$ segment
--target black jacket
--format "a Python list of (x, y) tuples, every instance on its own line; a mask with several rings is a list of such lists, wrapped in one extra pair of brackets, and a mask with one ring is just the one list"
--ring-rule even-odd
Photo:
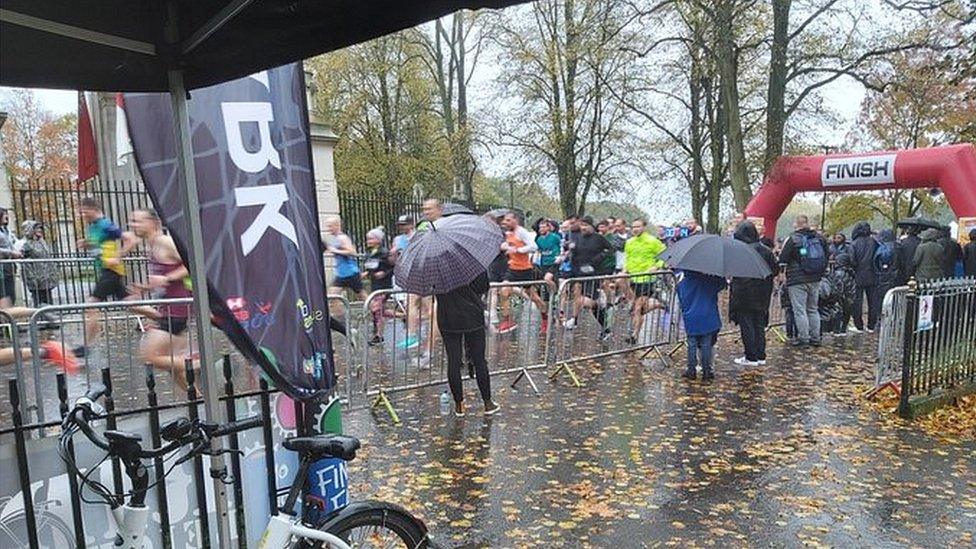
[(920, 236), (913, 234), (908, 234), (905, 238), (900, 241), (903, 260), (902, 280), (898, 284), (903, 285), (911, 278), (915, 276), (915, 268), (913, 260), (916, 250), (921, 242)]
[(854, 271), (851, 256), (846, 254), (842, 254), (837, 257), (834, 270), (830, 273), (829, 277), (831, 281), (839, 290), (839, 300), (841, 305), (845, 311), (851, 311), (856, 297), (857, 288), (854, 278)]
[(976, 230), (974, 230), (969, 233), (970, 241), (963, 249), (964, 255), (963, 263), (964, 269), (964, 275), (968, 277), (976, 277)]
[(962, 249), (958, 242), (952, 239), (948, 233), (944, 232), (939, 240), (939, 244), (942, 245), (944, 252), (942, 258), (942, 267), (945, 278), (951, 278), (955, 276), (955, 267), (956, 261), (962, 259)]
[(463, 286), (444, 294), (436, 294), (438, 329), (443, 333), (462, 333), (473, 332), (484, 328), (484, 316), (485, 306), (482, 298), (489, 291), (489, 284), (487, 272), (481, 274), (467, 286)]
[[(572, 251), (572, 265), (574, 274), (581, 275), (595, 275), (608, 255), (612, 256), (614, 251), (607, 239), (598, 233), (585, 234), (581, 233), (578, 239), (574, 244)], [(583, 267), (588, 265), (593, 268), (594, 272), (588, 273)]]
[(879, 240), (878, 247), (886, 243), (892, 245), (892, 258), (889, 266), (881, 265), (879, 261), (875, 261), (875, 265), (877, 285), (883, 292), (896, 286), (902, 278), (902, 272), (904, 260), (901, 244), (895, 240), (894, 232), (890, 229), (885, 229), (879, 232)]
[[(786, 264), (786, 285), (789, 286), (817, 282), (822, 278), (822, 274), (810, 274), (803, 272), (800, 266), (800, 246), (797, 242), (800, 235), (804, 235), (808, 238), (816, 237), (821, 238), (816, 232), (811, 229), (807, 228), (795, 232), (784, 243), (779, 259), (779, 264)], [(824, 242), (824, 250), (827, 254), (827, 244)]]
[[(388, 250), (384, 245), (377, 248), (371, 249), (366, 259), (364, 266), (368, 277), (371, 283), (370, 290), (374, 291), (382, 289), (391, 289), (394, 268), (390, 260), (390, 255)], [(379, 273), (383, 273), (382, 278), (377, 278)]]
[(856, 224), (853, 230), (852, 235), (853, 242), (852, 247), (852, 258), (855, 270), (855, 281), (858, 287), (872, 287), (876, 285), (876, 278), (873, 263), (877, 243), (871, 235), (871, 228), (868, 222), (863, 221)]
[(748, 244), (760, 255), (770, 268), (772, 274), (765, 279), (743, 278), (733, 278), (730, 291), (729, 312), (729, 318), (734, 322), (738, 322), (738, 314), (744, 312), (754, 312), (767, 313), (769, 309), (774, 279), (780, 269), (770, 249), (759, 241), (758, 233), (754, 225), (750, 223), (741, 223), (734, 232), (734, 238)]

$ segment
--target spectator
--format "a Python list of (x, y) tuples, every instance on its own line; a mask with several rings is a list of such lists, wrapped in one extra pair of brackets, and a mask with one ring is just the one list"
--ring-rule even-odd
[(426, 230), (429, 226), (432, 223), (443, 216), (443, 204), (437, 199), (426, 199), (422, 205), (422, 212), (425, 220), (421, 225), (420, 230)]
[(912, 263), (914, 268), (915, 278), (920, 281), (933, 280), (943, 278), (945, 274), (943, 266), (945, 249), (939, 242), (941, 234), (939, 230), (931, 228), (921, 232), (921, 243), (916, 250)]
[(909, 279), (915, 276), (914, 264), (913, 261), (915, 252), (921, 241), (919, 237), (920, 229), (918, 226), (908, 226), (905, 230), (905, 236), (901, 241), (903, 259), (902, 280), (899, 281), (899, 285), (905, 285)]
[(455, 404), (455, 415), (462, 418), (465, 414), (464, 397), (461, 373), (465, 355), (472, 361), (479, 391), (484, 405), (485, 415), (491, 415), (499, 411), (500, 407), (492, 400), (490, 379), (486, 359), (486, 334), (484, 326), (484, 297), (490, 286), (485, 272), (469, 284), (446, 293), (435, 296), (437, 301), (436, 314), (448, 362), (448, 377), (449, 385)]
[[(375, 292), (379, 290), (387, 290), (392, 289), (393, 265), (390, 261), (390, 253), (384, 244), (385, 240), (384, 228), (380, 226), (369, 231), (366, 235), (366, 242), (368, 251), (364, 266), (365, 271), (362, 276), (370, 282), (370, 291)], [(377, 345), (383, 342), (383, 325), (385, 317), (385, 304), (389, 294), (383, 293), (373, 298), (368, 305), (373, 321), (374, 334), (368, 344)]]
[[(32, 306), (37, 307), (53, 304), (52, 291), (60, 281), (58, 270), (55, 264), (47, 262), (39, 263), (25, 263), (23, 267), (23, 277), (26, 288), (32, 294)], [(44, 238), (44, 226), (39, 221), (27, 220), (22, 225), (23, 242), (21, 246), (21, 252), (24, 258), (33, 259), (50, 260), (53, 256), (53, 251), (50, 245)]]
[[(514, 213), (507, 213), (502, 220), (502, 227), (505, 231), (505, 240), (501, 245), (501, 251), (507, 254), (507, 272), (504, 279), (507, 282), (532, 282), (536, 280), (536, 273), (531, 261), (531, 255), (538, 251), (535, 240), (525, 228), (520, 225), (518, 216)], [(540, 311), (541, 317), (541, 324), (543, 333), (547, 330), (548, 322), (548, 309), (544, 301), (540, 297), (536, 287), (530, 285), (522, 288), (504, 287), (500, 290), (502, 320), (498, 327), (498, 333), (508, 333), (517, 328), (517, 324), (511, 319), (511, 296), (513, 292), (524, 292)]]
[[(0, 278), (0, 308), (8, 308), (13, 306), (16, 301), (15, 274), (16, 267), (14, 263), (4, 263), (2, 267), (2, 278)], [(6, 208), (0, 208), (0, 259), (18, 259), (22, 257), (21, 253), (15, 250), (15, 238), (10, 232), (8, 227), (9, 223), (9, 214)]]
[(731, 285), (729, 307), (729, 318), (739, 325), (745, 353), (743, 357), (735, 359), (734, 363), (745, 366), (765, 365), (766, 361), (766, 349), (765, 330), (769, 322), (768, 314), (774, 283), (774, 278), (778, 273), (778, 264), (770, 249), (763, 245), (759, 240), (758, 231), (752, 221), (742, 221), (735, 230), (734, 238), (749, 245), (759, 254), (770, 268), (771, 274), (764, 279), (744, 278), (733, 278)]
[(963, 248), (964, 256), (964, 276), (969, 277), (976, 277), (976, 229), (972, 229), (969, 233), (969, 243)]
[(833, 320), (833, 332), (835, 336), (846, 336), (848, 326), (856, 297), (857, 290), (855, 280), (855, 272), (850, 254), (840, 254), (836, 259), (834, 268), (828, 276), (832, 285), (838, 289), (839, 296), (838, 305), (838, 317)]
[(666, 250), (665, 244), (647, 232), (645, 221), (636, 218), (632, 223), (631, 230), (632, 237), (626, 241), (625, 248), (626, 255), (625, 270), (630, 277), (630, 292), (634, 297), (632, 312), (632, 330), (626, 341), (630, 345), (636, 344), (644, 324), (644, 318), (647, 313), (656, 308), (662, 308), (655, 298), (653, 277), (644, 273), (663, 268), (665, 264), (657, 257)]
[(697, 365), (701, 365), (702, 380), (714, 379), (713, 364), (713, 350), (721, 325), (721, 320), (718, 308), (718, 295), (727, 285), (723, 278), (691, 271), (681, 271), (678, 276), (678, 284), (677, 288), (687, 339), (687, 365), (683, 377), (693, 380), (697, 374)]
[(945, 278), (953, 278), (956, 274), (956, 265), (962, 258), (962, 249), (960, 244), (951, 237), (949, 226), (944, 226), (941, 230), (939, 242), (943, 249), (942, 263), (943, 273)]
[[(852, 250), (852, 258), (855, 269), (855, 279), (857, 286), (857, 293), (853, 309), (854, 332), (859, 332), (865, 329), (869, 332), (873, 332), (879, 317), (878, 307), (879, 303), (876, 297), (877, 283), (874, 267), (874, 256), (877, 246), (876, 240), (872, 237), (870, 224), (863, 220), (855, 225), (852, 234), (853, 241)], [(867, 299), (868, 311), (868, 320), (865, 326), (863, 319), (863, 310), (865, 297)]]
[(807, 216), (799, 214), (794, 221), (795, 231), (791, 237), (785, 241), (779, 261), (786, 264), (786, 284), (796, 327), (796, 338), (791, 342), (795, 346), (800, 347), (809, 345), (820, 346), (820, 319), (818, 311), (818, 303), (819, 283), (827, 267), (827, 247), (823, 239), (810, 228)]
[(893, 229), (884, 229), (879, 232), (877, 246), (874, 258), (874, 266), (877, 290), (874, 297), (879, 301), (876, 306), (880, 312), (881, 303), (887, 291), (895, 287), (902, 276), (901, 272), (903, 263), (901, 244), (896, 241)]
[(830, 245), (830, 260), (835, 261), (837, 256), (844, 254), (850, 255), (852, 252), (851, 245), (847, 241), (846, 236), (842, 233), (837, 233), (832, 237), (832, 241)]

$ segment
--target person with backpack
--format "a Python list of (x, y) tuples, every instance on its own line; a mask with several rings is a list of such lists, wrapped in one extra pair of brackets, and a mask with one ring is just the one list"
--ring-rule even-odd
[[(854, 265), (857, 290), (853, 313), (854, 329), (855, 333), (863, 331), (873, 332), (879, 319), (879, 310), (880, 300), (876, 299), (877, 283), (874, 265), (874, 257), (878, 242), (873, 238), (870, 224), (865, 221), (857, 223), (854, 227), (852, 233), (853, 242), (852, 247), (852, 258)], [(863, 312), (865, 297), (867, 301), (868, 313), (867, 324), (864, 323)]]
[(896, 286), (901, 277), (901, 271), (903, 262), (901, 245), (895, 240), (894, 230), (885, 229), (879, 232), (877, 246), (874, 258), (874, 268), (876, 276), (876, 287), (875, 298), (880, 301), (875, 305), (880, 312), (881, 302), (888, 291)]
[(790, 342), (794, 347), (821, 346), (820, 329), (820, 318), (818, 310), (819, 290), (820, 281), (827, 269), (827, 246), (822, 237), (809, 227), (809, 218), (804, 215), (798, 215), (794, 221), (795, 232), (785, 242), (778, 261), (786, 264), (786, 285), (796, 326), (796, 337)]

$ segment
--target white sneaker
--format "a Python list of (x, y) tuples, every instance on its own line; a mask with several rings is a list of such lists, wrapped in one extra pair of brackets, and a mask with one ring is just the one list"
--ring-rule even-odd
[(570, 318), (563, 322), (564, 329), (565, 328), (571, 330), (575, 328), (577, 324), (576, 319), (574, 318)]
[(854, 334), (857, 334), (862, 333), (862, 330), (861, 330), (853, 326), (848, 328), (848, 331)]
[(839, 333), (833, 333), (834, 337), (845, 337), (847, 336), (847, 332), (843, 332)]
[(735, 364), (743, 366), (758, 366), (759, 362), (752, 361), (748, 360), (744, 357), (739, 357), (734, 360)]
[(870, 334), (874, 333), (876, 331), (873, 329), (869, 328), (865, 330), (865, 331)]
[(761, 366), (767, 364), (767, 360), (764, 359), (762, 360), (757, 361), (757, 364)]

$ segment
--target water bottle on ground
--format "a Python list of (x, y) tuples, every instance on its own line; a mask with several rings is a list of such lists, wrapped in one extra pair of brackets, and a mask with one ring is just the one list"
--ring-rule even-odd
[(440, 412), (443, 417), (449, 414), (450, 408), (451, 399), (446, 389), (441, 394), (439, 399), (440, 405)]

